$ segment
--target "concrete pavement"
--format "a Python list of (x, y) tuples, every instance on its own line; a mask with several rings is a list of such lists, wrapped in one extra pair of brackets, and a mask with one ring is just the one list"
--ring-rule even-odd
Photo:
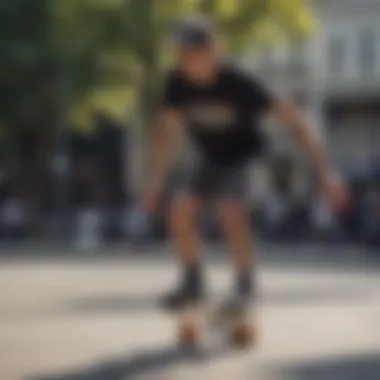
[[(376, 380), (380, 379), (380, 271), (374, 270), (368, 262), (357, 259), (357, 264), (339, 266), (339, 260), (335, 260), (333, 265), (322, 259), (317, 266), (314, 253), (304, 260), (291, 259), (278, 247), (271, 257), (280, 255), (282, 260), (264, 260), (260, 270), (261, 301), (258, 315), (262, 329), (261, 345), (255, 350), (245, 353), (234, 352), (221, 345), (213, 346), (211, 341), (205, 341), (203, 358), (190, 358), (176, 349), (172, 319), (160, 312), (155, 306), (156, 297), (176, 282), (176, 266), (169, 257), (159, 256), (115, 258), (111, 260), (73, 259), (3, 260), (0, 264), (0, 380), (118, 380), (135, 379), (158, 380), (204, 379), (261, 380), (278, 379), (311, 380)], [(210, 259), (208, 263), (209, 283), (213, 294), (224, 294), (228, 290), (232, 274), (225, 261)]]

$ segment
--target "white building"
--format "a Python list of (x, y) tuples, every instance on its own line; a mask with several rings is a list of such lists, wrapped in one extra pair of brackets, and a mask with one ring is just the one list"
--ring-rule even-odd
[[(311, 119), (315, 119), (313, 84), (314, 79), (309, 52), (311, 46), (306, 43), (299, 46), (284, 46), (274, 47), (265, 56), (261, 56), (256, 62), (247, 60), (247, 66), (251, 66), (254, 73), (262, 79), (277, 94), (293, 99)], [(267, 162), (268, 175), (271, 183), (286, 187), (289, 193), (301, 195), (307, 192), (310, 182), (311, 172), (308, 164), (290, 132), (285, 126), (269, 122), (265, 127), (265, 131), (268, 135), (270, 142), (270, 153)], [(321, 134), (318, 122), (314, 122), (316, 136)]]
[(366, 175), (376, 165), (375, 161), (380, 159), (380, 0), (321, 0), (316, 2), (318, 15), (321, 26), (310, 45), (310, 55), (313, 71), (314, 83), (315, 107), (320, 110), (324, 122), (325, 130), (331, 153), (337, 165), (350, 176)]
[[(347, 177), (369, 176), (376, 170), (376, 165), (380, 168), (380, 0), (317, 0), (313, 2), (320, 25), (318, 30), (304, 46), (296, 48), (276, 48), (255, 65), (255, 71), (266, 80), (278, 91), (294, 98), (304, 109), (314, 122), (315, 132), (326, 144), (333, 162)], [(293, 189), (297, 191), (307, 191), (310, 169), (285, 129), (280, 126), (272, 126), (274, 146), (273, 153), (275, 167), (285, 167), (285, 177), (291, 178)]]

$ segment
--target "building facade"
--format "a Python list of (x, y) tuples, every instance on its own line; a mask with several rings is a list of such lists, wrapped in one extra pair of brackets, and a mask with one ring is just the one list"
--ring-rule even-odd
[[(380, 0), (317, 0), (312, 2), (320, 25), (317, 31), (305, 45), (296, 47), (276, 47), (268, 54), (252, 64), (252, 60), (246, 63), (277, 92), (286, 94), (298, 103), (313, 122), (314, 132), (326, 146), (333, 163), (348, 180), (372, 180), (380, 175)], [(294, 193), (306, 193), (311, 182), (310, 169), (285, 127), (273, 124), (267, 127), (269, 134), (273, 136), (272, 153), (274, 164), (269, 172), (274, 173), (280, 168), (285, 168), (284, 176), (291, 180)]]
[[(316, 113), (314, 109), (313, 76), (312, 67), (309, 60), (310, 47), (308, 43), (296, 46), (275, 46), (266, 54), (255, 60), (247, 60), (246, 65), (277, 95), (292, 99), (310, 118), (314, 119)], [(308, 192), (311, 177), (308, 163), (291, 135), (290, 130), (283, 125), (277, 123), (269, 119), (264, 126), (264, 131), (267, 135), (269, 142), (269, 153), (265, 164), (269, 186), (279, 186), (286, 189), (291, 196), (298, 197)], [(317, 135), (321, 134), (317, 121), (313, 126)]]
[(319, 31), (314, 37), (310, 45), (311, 61), (313, 65), (313, 72), (315, 87), (315, 98), (316, 106), (320, 111), (325, 129), (326, 142), (330, 148), (331, 155), (339, 169), (348, 177), (364, 178), (376, 176), (376, 172), (380, 172), (379, 168), (380, 162), (380, 7), (380, 0), (326, 0), (317, 2), (317, 10), (321, 25)]

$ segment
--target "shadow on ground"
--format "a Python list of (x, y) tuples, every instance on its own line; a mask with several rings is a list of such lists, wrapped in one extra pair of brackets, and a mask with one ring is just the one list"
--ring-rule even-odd
[[(313, 288), (293, 289), (284, 289), (273, 291), (269, 291), (261, 296), (261, 303), (265, 306), (285, 306), (289, 307), (302, 305), (302, 306), (323, 304), (324, 305), (342, 305), (368, 301), (371, 297), (376, 295), (376, 293), (366, 292), (359, 288), (346, 287), (344, 288), (337, 288), (317, 289)], [(115, 295), (105, 295), (75, 299), (68, 302), (64, 307), (64, 312), (73, 313), (119, 312), (142, 312), (157, 309), (159, 306), (159, 300), (157, 295), (128, 295), (119, 294)], [(216, 295), (215, 299), (221, 299), (220, 295)]]
[(304, 363), (282, 368), (278, 373), (278, 378), (282, 380), (376, 380), (380, 379), (380, 352), (379, 354), (357, 355), (338, 358), (329, 360), (329, 359)]
[(182, 350), (177, 347), (165, 347), (161, 349), (152, 350), (135, 354), (129, 357), (122, 357), (97, 364), (92, 367), (79, 369), (69, 373), (62, 373), (31, 378), (27, 380), (128, 380), (133, 379), (139, 376), (144, 376), (144, 379), (148, 377), (155, 380), (166, 379), (166, 375), (159, 372), (167, 370), (184, 363), (196, 365), (213, 359), (227, 353), (228, 349), (222, 345), (196, 352), (194, 351)]

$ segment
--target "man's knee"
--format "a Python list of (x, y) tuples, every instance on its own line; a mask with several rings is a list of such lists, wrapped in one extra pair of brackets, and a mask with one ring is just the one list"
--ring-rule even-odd
[(220, 217), (222, 228), (225, 232), (231, 232), (242, 229), (247, 228), (249, 223), (249, 219), (248, 212), (244, 204), (240, 202), (236, 201), (226, 201), (221, 204), (220, 209)]
[(169, 228), (172, 234), (178, 234), (193, 228), (195, 228), (196, 220), (198, 212), (199, 207), (199, 203), (197, 199), (193, 197), (189, 196), (179, 196), (174, 199), (170, 209), (169, 218)]

